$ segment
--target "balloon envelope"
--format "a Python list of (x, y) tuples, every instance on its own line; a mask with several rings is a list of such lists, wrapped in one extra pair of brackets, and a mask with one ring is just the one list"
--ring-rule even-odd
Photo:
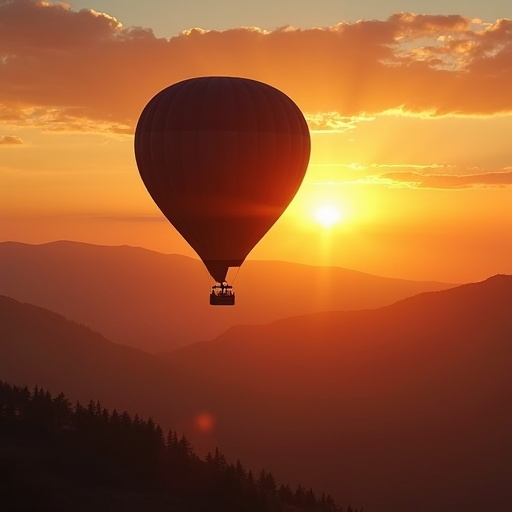
[(272, 86), (245, 78), (215, 76), (189, 79), (167, 87), (150, 100), (141, 114), (135, 133), (135, 155), (141, 177), (150, 194), (165, 216), (197, 253), (216, 282), (225, 281), (228, 268), (240, 266), (253, 248), (280, 216), (296, 193), (304, 177), (310, 154), (310, 139), (308, 127), (300, 110), (290, 98)]

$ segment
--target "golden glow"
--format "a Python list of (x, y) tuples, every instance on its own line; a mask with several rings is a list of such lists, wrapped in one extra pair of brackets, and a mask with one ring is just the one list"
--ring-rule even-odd
[[(19, 41), (24, 32), (15, 25), (6, 38), (17, 54), (0, 57), (7, 81), (4, 88), (20, 93), (8, 95), (0, 108), (0, 239), (36, 243), (66, 239), (106, 245), (131, 245), (198, 258), (196, 254), (159, 211), (140, 179), (133, 151), (133, 132), (142, 108), (158, 89), (190, 75), (190, 61), (198, 75), (221, 74), (250, 77), (276, 86), (296, 101), (311, 129), (311, 157), (306, 177), (289, 208), (249, 254), (249, 259), (290, 261), (314, 265), (334, 265), (376, 274), (411, 279), (453, 282), (475, 281), (497, 273), (511, 273), (511, 238), (512, 173), (510, 157), (511, 108), (504, 81), (500, 79), (502, 58), (488, 59), (485, 70), (478, 64), (482, 52), (491, 57), (503, 56), (509, 36), (503, 20), (489, 25), (463, 18), (419, 17), (408, 13), (380, 22), (392, 46), (388, 62), (382, 59), (381, 47), (375, 44), (372, 22), (344, 23), (321, 29), (278, 29), (275, 34), (258, 29), (233, 29), (215, 33), (200, 29), (186, 30), (170, 45), (144, 29), (128, 30), (119, 37), (121, 26), (112, 16), (88, 11), (83, 17), (50, 1), (31, 3), (34, 17), (59, 11), (52, 21), (51, 44), (41, 44), (40, 64), (20, 71), (18, 61), (31, 58), (30, 45)], [(332, 67), (340, 51), (351, 55), (352, 37), (339, 37), (356, 29), (360, 35), (358, 55), (365, 59), (361, 74), (357, 55)], [(215, 44), (240, 47), (240, 52), (214, 52), (206, 59), (203, 46), (214, 34)], [(146, 69), (147, 48), (162, 48), (155, 53), (156, 64), (139, 80), (133, 80), (132, 68)], [(69, 41), (69, 26), (79, 26), (80, 40), (55, 52), (54, 41)], [(213, 426), (213, 418), (199, 415), (194, 425), (203, 433)], [(47, 42), (48, 27), (41, 25), (31, 37)], [(164, 66), (170, 52), (176, 52), (176, 65), (171, 72)], [(102, 58), (99, 64), (94, 43), (98, 33), (102, 38)], [(69, 73), (69, 60), (77, 57), (82, 73)], [(306, 70), (307, 79), (299, 80), (288, 68)], [(60, 88), (45, 87), (57, 77), (62, 83)], [(293, 50), (298, 46), (311, 49), (306, 54)], [(455, 93), (461, 86), (468, 92), (462, 96)], [(243, 56), (251, 53), (249, 69)], [(403, 87), (403, 83), (415, 83), (418, 87)], [(24, 24), (23, 16), (12, 23)], [(285, 58), (291, 66), (280, 65)]]
[(342, 217), (341, 211), (338, 207), (331, 205), (322, 205), (316, 209), (315, 214), (315, 218), (317, 222), (318, 222), (326, 228), (329, 228), (341, 221)]

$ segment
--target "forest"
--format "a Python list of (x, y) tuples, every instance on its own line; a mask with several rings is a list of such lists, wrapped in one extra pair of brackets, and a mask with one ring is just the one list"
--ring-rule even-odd
[(152, 420), (108, 410), (93, 400), (86, 406), (78, 402), (72, 405), (63, 393), (53, 396), (50, 392), (38, 387), (32, 390), (0, 381), (0, 509), (5, 512), (59, 511), (120, 510), (127, 512), (142, 510), (185, 512), (293, 512), (363, 512), (355, 508), (338, 506), (331, 496), (323, 493), (319, 496), (310, 488), (278, 483), (272, 473), (263, 469), (258, 474), (246, 469), (239, 460), (235, 463), (229, 462), (218, 449), (202, 458), (197, 455), (187, 438), (170, 429), (167, 433)]

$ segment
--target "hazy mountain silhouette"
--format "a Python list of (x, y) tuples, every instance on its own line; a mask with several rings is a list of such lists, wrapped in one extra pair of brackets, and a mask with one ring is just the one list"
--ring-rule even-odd
[[(305, 483), (370, 512), (479, 512), (484, 509), (503, 511), (512, 510), (512, 446), (510, 442), (512, 386), (512, 276), (496, 276), (485, 281), (438, 292), (424, 293), (379, 309), (311, 314), (260, 325), (234, 327), (210, 342), (198, 343), (178, 350), (167, 356), (154, 356), (110, 343), (100, 336), (57, 315), (4, 298), (0, 304), (0, 378), (14, 383), (45, 386), (63, 390), (72, 398), (86, 399), (97, 396), (106, 406), (138, 412), (188, 435), (199, 452), (218, 446), (231, 461), (239, 457), (249, 467), (270, 467), (280, 481)], [(207, 412), (216, 420), (212, 431), (206, 433), (194, 427), (196, 415)]]
[(246, 262), (236, 278), (237, 304), (235, 308), (212, 308), (208, 303), (211, 279), (200, 261), (178, 255), (166, 255), (139, 248), (98, 246), (73, 242), (60, 242), (38, 245), (5, 242), (0, 244), (0, 294), (50, 309), (91, 327), (114, 341), (153, 352), (167, 351), (195, 342), (211, 339), (235, 324), (265, 323), (281, 318), (318, 311), (355, 309), (379, 307), (423, 291), (444, 289), (454, 285), (432, 282), (419, 282), (378, 277), (337, 267), (317, 267), (279, 262)]

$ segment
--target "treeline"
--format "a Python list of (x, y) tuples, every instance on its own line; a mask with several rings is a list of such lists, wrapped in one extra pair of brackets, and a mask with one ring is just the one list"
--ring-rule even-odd
[[(223, 454), (217, 449), (202, 459), (195, 454), (188, 440), (170, 429), (166, 434), (155, 422), (104, 408), (97, 402), (91, 401), (86, 407), (78, 402), (72, 405), (62, 393), (54, 398), (49, 392), (37, 387), (31, 392), (27, 387), (13, 386), (0, 381), (0, 507), (4, 510), (21, 510), (32, 505), (26, 496), (32, 486), (34, 510), (41, 510), (41, 500), (62, 502), (63, 485), (58, 478), (64, 478), (64, 486), (75, 489), (77, 497), (84, 496), (83, 489), (98, 496), (94, 504), (104, 503), (106, 488), (117, 497), (129, 493), (148, 505), (140, 496), (148, 496), (153, 510), (245, 512), (286, 512), (290, 511), (363, 512), (353, 508), (340, 506), (328, 495), (317, 496), (312, 490), (299, 485), (294, 489), (284, 484), (278, 484), (271, 472), (262, 469), (257, 475), (243, 467), (240, 461), (235, 464), (228, 462)], [(39, 459), (43, 458), (51, 477), (44, 475), (45, 465), (33, 479), (29, 470), (20, 471), (13, 459), (13, 446), (18, 446), (22, 457), (34, 451)], [(137, 510), (137, 504), (132, 499), (131, 508), (123, 504), (125, 510)], [(82, 499), (82, 507), (74, 510), (87, 510)], [(10, 454), (10, 458), (2, 456), (2, 452)], [(55, 485), (54, 497), (50, 488)]]

